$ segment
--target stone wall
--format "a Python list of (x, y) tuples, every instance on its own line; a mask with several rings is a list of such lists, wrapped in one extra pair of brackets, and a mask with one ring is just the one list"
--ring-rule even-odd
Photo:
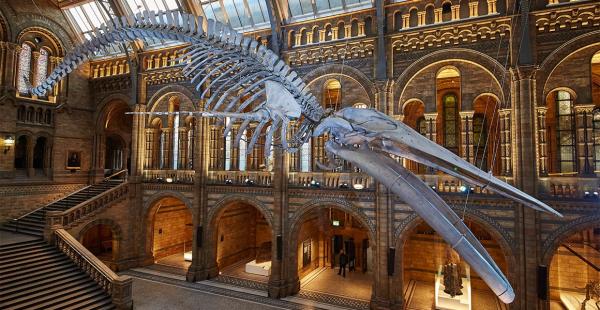
[(153, 250), (155, 259), (159, 259), (173, 254), (185, 252), (184, 250), (189, 251), (191, 247), (192, 235), (192, 215), (185, 205), (179, 204), (180, 205), (161, 206), (158, 210), (154, 218), (153, 235)]
[(38, 208), (40, 208), (86, 186), (83, 184), (41, 184), (43, 185), (0, 186), (0, 224), (12, 219), (23, 215)]

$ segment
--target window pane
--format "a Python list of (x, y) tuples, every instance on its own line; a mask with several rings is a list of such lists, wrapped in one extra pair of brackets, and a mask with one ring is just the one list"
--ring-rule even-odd
[(28, 79), (30, 75), (31, 61), (31, 47), (24, 43), (21, 50), (19, 57), (18, 81), (17, 85), (19, 93), (26, 94), (28, 90), (26, 79)]
[(264, 23), (268, 18), (268, 14), (266, 10), (266, 5), (264, 4), (264, 0), (249, 0), (248, 3), (248, 7), (250, 8), (252, 19), (255, 25), (257, 24)]
[(301, 5), (303, 14), (313, 13), (312, 5), (311, 0), (299, 0), (301, 1)]
[(228, 17), (229, 17), (229, 22), (232, 27), (237, 28), (235, 27), (239, 27), (242, 25), (234, 5), (233, 1), (223, 1), (223, 4)]
[(322, 11), (330, 9), (329, 2), (328, 0), (316, 0), (316, 6), (318, 11)]
[(38, 58), (37, 65), (37, 69), (35, 81), (35, 85), (38, 86), (45, 80), (47, 76), (48, 62), (48, 53), (46, 50), (42, 49)]
[(300, 4), (300, 0), (289, 0), (289, 2), (288, 2), (291, 15), (293, 16), (297, 16), (302, 15), (302, 9)]

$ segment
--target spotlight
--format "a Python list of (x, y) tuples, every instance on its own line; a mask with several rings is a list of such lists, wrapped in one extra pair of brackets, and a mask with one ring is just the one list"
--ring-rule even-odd
[(364, 185), (360, 183), (355, 183), (354, 185), (353, 183), (353, 188), (357, 190), (362, 190), (364, 187)]
[(169, 177), (164, 180), (168, 183), (172, 183), (173, 182), (173, 178), (171, 178)]
[(467, 192), (467, 187), (463, 185), (462, 184), (459, 188), (459, 191), (465, 193)]
[(254, 181), (248, 178), (247, 177), (244, 181), (245, 184), (250, 186), (254, 185)]
[(34, 36), (34, 41), (38, 44), (43, 42), (43, 39), (41, 37), (37, 36), (35, 38)]
[(347, 183), (343, 183), (339, 185), (339, 188), (344, 189), (348, 189), (349, 187), (349, 185)]
[(431, 189), (435, 191), (436, 191), (436, 186), (434, 185), (430, 187), (432, 188)]
[(233, 181), (230, 179), (226, 179), (225, 182), (225, 184), (229, 185), (233, 184)]
[(312, 181), (311, 179), (310, 186), (311, 187), (319, 188), (320, 187), (320, 183), (318, 182), (313, 179)]

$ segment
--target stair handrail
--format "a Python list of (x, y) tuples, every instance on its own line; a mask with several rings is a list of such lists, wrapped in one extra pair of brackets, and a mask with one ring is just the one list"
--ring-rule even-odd
[(573, 254), (589, 266), (596, 270), (596, 271), (600, 272), (600, 266), (596, 266), (595, 264), (573, 249), (568, 245), (569, 244), (564, 243), (561, 245), (564, 247)]
[(94, 255), (80, 243), (70, 234), (66, 230), (59, 228), (54, 231), (55, 236), (54, 241), (55, 246), (62, 252), (68, 256), (75, 264), (85, 272), (106, 292), (110, 295), (113, 303), (119, 309), (131, 309), (133, 304), (132, 295), (132, 279), (128, 276), (119, 276)]
[[(123, 197), (128, 191), (128, 183), (122, 183), (110, 189), (88, 199), (66, 210), (62, 211), (48, 211), (46, 215), (46, 220), (50, 226), (57, 223), (65, 227), (70, 225), (77, 220), (90, 213), (97, 210), (97, 208), (89, 211), (90, 212), (85, 212), (75, 219), (75, 218), (69, 221), (69, 215), (74, 213), (78, 210), (83, 208), (88, 205), (115, 192), (118, 192), (114, 200), (111, 200), (107, 203), (111, 203), (114, 201)], [(60, 217), (60, 220), (56, 219)]]
[(85, 190), (90, 188), (93, 185), (87, 185), (80, 189), (67, 195), (62, 197), (55, 200), (50, 203), (46, 204), (45, 205), (16, 218), (15, 218), (12, 220), (18, 221), (25, 217), (34, 213), (44, 208), (60, 201), (68, 197), (69, 196), (77, 194)]
[(101, 181), (106, 181), (111, 179), (121, 174), (123, 174), (125, 173), (125, 178), (123, 180), (125, 183), (127, 180), (127, 173), (125, 172), (129, 171), (127, 169), (123, 169), (119, 171), (108, 176), (102, 179), (104, 180)]

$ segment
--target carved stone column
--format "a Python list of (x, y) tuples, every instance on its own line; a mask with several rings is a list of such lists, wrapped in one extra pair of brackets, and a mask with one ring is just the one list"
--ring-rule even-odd
[(187, 155), (188, 147), (188, 128), (186, 127), (179, 127), (178, 130), (179, 130), (178, 161), (178, 165), (177, 169), (187, 169), (187, 163), (188, 153)]
[(439, 23), (442, 22), (442, 8), (436, 8), (435, 10), (434, 8), (435, 22), (435, 23)]
[(478, 15), (478, 2), (469, 2), (469, 17), (477, 17)]
[(359, 22), (358, 25), (358, 36), (365, 36), (365, 22)]
[(473, 131), (473, 119), (474, 111), (461, 111), (459, 112), (461, 120), (460, 124), (461, 134), (461, 149), (460, 154), (462, 158), (471, 163), (475, 164), (474, 146)]
[(422, 26), (425, 25), (425, 16), (426, 12), (417, 12), (418, 22), (418, 26)]
[(319, 42), (324, 42), (326, 37), (326, 33), (325, 29), (321, 29), (323, 30), (318, 30), (319, 32)]
[(157, 153), (154, 146), (159, 145), (155, 139), (157, 138), (157, 130), (153, 128), (146, 128), (145, 131), (145, 158), (144, 169), (152, 169), (157, 168), (155, 163), (158, 162), (157, 157), (154, 155)]
[(499, 122), (500, 144), (500, 164), (501, 174), (505, 176), (512, 176), (512, 164), (511, 123), (510, 109), (499, 109)]
[(162, 128), (161, 133), (162, 145), (161, 152), (159, 155), (161, 158), (159, 162), (163, 164), (160, 165), (160, 169), (170, 169), (172, 166), (172, 158), (171, 154), (172, 152), (171, 148), (172, 142), (172, 132), (171, 128)]
[(331, 28), (332, 34), (332, 40), (337, 40), (338, 38), (338, 29), (337, 27), (333, 27)]
[[(438, 114), (437, 112), (434, 112), (430, 113), (424, 113), (425, 123), (426, 121), (425, 135), (428, 139), (436, 143), (437, 143), (437, 124), (436, 122)], [(428, 167), (426, 171), (427, 174), (431, 174), (435, 173), (433, 169)]]
[[(402, 17), (402, 29), (406, 29), (410, 27), (410, 15), (408, 14), (403, 14)], [(397, 28), (396, 30), (398, 30)]]
[(313, 33), (312, 31), (308, 31), (307, 34), (307, 44), (311, 44), (314, 43), (313, 40)]
[(301, 33), (295, 33), (295, 46), (300, 46), (301, 44)]
[[(147, 160), (147, 153), (146, 142), (148, 139), (153, 140), (153, 133), (148, 138), (148, 133), (145, 128), (145, 119), (144, 115), (134, 114), (132, 118), (132, 136), (131, 147), (132, 145), (131, 154), (131, 171), (128, 172), (132, 176), (141, 176), (144, 167), (148, 167)], [(137, 112), (146, 112), (146, 105), (142, 104), (136, 104), (134, 111)]]
[(537, 128), (538, 152), (537, 156), (538, 160), (538, 172), (540, 176), (544, 176), (548, 174), (549, 160), (546, 126), (546, 121), (547, 107), (543, 106), (544, 107), (537, 107), (536, 110)]
[(344, 25), (345, 37), (345, 38), (349, 38), (352, 37), (351, 26), (352, 25)]
[(582, 176), (595, 176), (593, 162), (594, 158), (593, 149), (594, 151), (593, 130), (593, 111), (595, 107), (593, 104), (588, 104), (584, 105), (575, 105), (576, 121), (576, 127), (577, 129), (576, 134), (579, 174)]
[(452, 20), (456, 20), (460, 19), (460, 5), (452, 5), (451, 8), (452, 16)]
[(496, 6), (497, 0), (489, 0), (487, 1), (488, 7), (488, 14), (496, 14), (497, 12), (497, 4)]

